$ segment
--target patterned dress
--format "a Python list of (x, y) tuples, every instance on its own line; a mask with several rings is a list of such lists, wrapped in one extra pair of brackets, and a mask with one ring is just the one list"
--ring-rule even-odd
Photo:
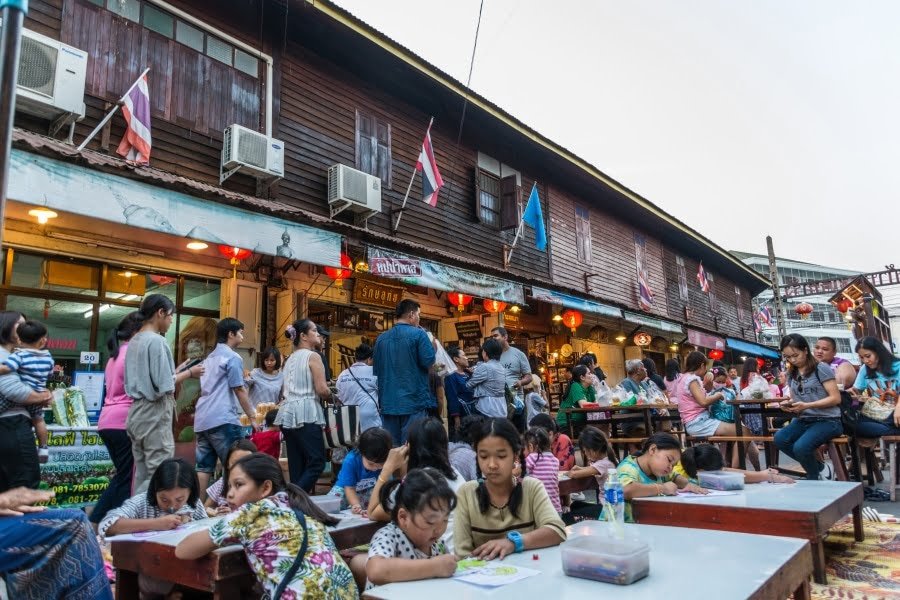
[[(209, 531), (211, 540), (218, 546), (239, 543), (243, 546), (252, 569), (269, 597), (273, 596), (282, 577), (293, 563), (302, 543), (303, 533), (299, 522), (290, 506), (286, 493), (281, 492), (257, 502), (246, 504), (211, 527)], [(283, 600), (354, 600), (358, 598), (358, 591), (352, 574), (340, 555), (324, 524), (307, 517), (308, 546), (304, 561), (282, 595)]]

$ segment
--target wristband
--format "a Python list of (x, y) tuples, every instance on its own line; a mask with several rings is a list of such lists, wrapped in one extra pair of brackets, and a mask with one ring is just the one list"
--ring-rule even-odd
[(520, 532), (514, 530), (507, 533), (507, 539), (514, 544), (514, 553), (521, 553), (524, 549), (524, 542), (522, 536)]

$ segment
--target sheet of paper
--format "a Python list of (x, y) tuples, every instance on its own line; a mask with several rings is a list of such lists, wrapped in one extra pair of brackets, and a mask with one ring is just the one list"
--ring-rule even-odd
[(683, 498), (704, 498), (722, 496), (738, 495), (741, 491), (730, 491), (714, 490), (710, 489), (708, 494), (702, 494), (679, 490), (676, 497)]
[(192, 533), (209, 528), (215, 523), (222, 519), (219, 517), (193, 521), (181, 525), (174, 530), (162, 531), (154, 531), (138, 532), (107, 537), (107, 541), (150, 541), (156, 543), (172, 546), (176, 546), (180, 541)]
[(498, 587), (507, 585), (520, 580), (540, 574), (537, 570), (516, 566), (500, 561), (486, 561), (475, 559), (465, 559), (459, 562), (454, 578), (471, 584), (487, 587)]

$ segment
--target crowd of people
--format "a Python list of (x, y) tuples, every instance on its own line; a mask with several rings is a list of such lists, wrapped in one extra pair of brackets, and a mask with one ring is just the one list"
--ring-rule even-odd
[[(604, 517), (602, 505), (559, 494), (559, 473), (574, 479), (593, 477), (601, 487), (614, 469), (624, 490), (627, 520), (631, 520), (630, 500), (647, 495), (673, 495), (681, 488), (700, 493), (698, 472), (738, 468), (736, 451), (725, 457), (716, 445), (702, 444), (683, 450), (681, 440), (667, 431), (670, 416), (660, 407), (656, 433), (634, 418), (619, 422), (624, 434), (644, 441), (619, 462), (607, 437), (610, 425), (592, 426), (583, 412), (565, 414), (567, 408), (593, 407), (610, 388), (594, 354), (585, 353), (573, 367), (556, 416), (550, 414), (547, 393), (524, 353), (510, 344), (508, 331), (496, 326), (482, 345), (474, 367), (459, 346), (445, 349), (455, 369), (434, 367), (444, 349), (420, 326), (419, 305), (410, 299), (397, 304), (395, 325), (372, 345), (360, 344), (351, 363), (332, 383), (322, 345), (327, 332), (307, 317), (294, 322), (285, 332), (294, 349), (284, 361), (275, 348), (260, 354), (260, 367), (248, 372), (236, 350), (243, 340), (243, 323), (230, 317), (217, 324), (217, 345), (205, 359), (176, 365), (164, 336), (172, 324), (174, 305), (166, 296), (151, 295), (110, 334), (106, 400), (97, 426), (117, 472), (88, 518), (79, 510), (46, 510), (37, 504), (50, 500), (53, 492), (38, 492), (42, 421), (37, 416), (50, 398), (15, 356), (37, 334), (20, 313), (0, 312), (0, 363), (7, 365), (0, 377), (0, 519), (2, 574), (12, 598), (111, 598), (96, 538), (138, 531), (172, 529), (189, 520), (222, 516), (210, 529), (194, 532), (176, 547), (178, 558), (197, 558), (224, 544), (241, 543), (261, 586), (273, 597), (288, 588), (298, 597), (315, 588), (330, 598), (357, 598), (361, 589), (390, 582), (452, 576), (459, 556), (490, 558), (562, 543), (567, 523)], [(820, 479), (825, 468), (819, 448), (854, 424), (853, 434), (866, 438), (900, 433), (900, 406), (896, 402), (900, 362), (879, 340), (864, 337), (857, 346), (861, 370), (835, 356), (835, 340), (820, 338), (812, 349), (804, 337), (791, 333), (779, 345), (786, 368), (761, 372), (754, 357), (738, 367), (712, 364), (698, 351), (667, 362), (662, 376), (651, 359), (625, 361), (625, 378), (615, 385), (637, 396), (661, 397), (677, 407), (685, 432), (692, 437), (735, 436), (733, 403), (750, 386), (767, 388), (780, 402), (788, 422), (775, 433), (775, 445), (802, 466), (808, 479)], [(336, 521), (310, 500), (326, 465), (324, 403), (331, 401), (358, 407), (361, 434), (342, 461), (329, 494), (340, 499), (341, 508), (385, 524), (372, 539), (368, 553), (343, 561), (326, 529)], [(199, 378), (200, 393), (193, 422), (197, 440), (195, 465), (174, 457), (173, 420), (176, 387), (187, 378)], [(744, 472), (747, 483), (793, 480), (770, 469), (761, 469), (756, 443), (745, 443), (753, 470)], [(176, 592), (170, 583), (141, 576), (141, 598), (165, 598)], [(574, 441), (563, 431), (571, 422), (587, 464), (577, 465)], [(869, 397), (876, 397), (887, 409), (859, 410)], [(276, 405), (257, 426), (256, 406)], [(278, 461), (283, 440), (287, 459), (288, 483)], [(64, 572), (72, 555), (82, 562), (77, 574)], [(28, 541), (26, 552), (14, 550), (6, 540)], [(297, 556), (310, 558), (299, 572)], [(757, 424), (748, 419), (744, 426), (755, 433)], [(241, 415), (253, 430), (248, 440)]]

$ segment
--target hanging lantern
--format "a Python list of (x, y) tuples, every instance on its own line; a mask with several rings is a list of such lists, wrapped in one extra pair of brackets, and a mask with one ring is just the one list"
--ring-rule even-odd
[(721, 360), (724, 356), (724, 352), (719, 349), (713, 349), (708, 352), (708, 358), (709, 358), (715, 361)]
[(845, 298), (837, 302), (836, 305), (837, 310), (842, 314), (844, 314), (853, 307), (854, 303), (852, 300)]
[(810, 317), (808, 316), (813, 312), (814, 308), (809, 302), (804, 302), (797, 305), (794, 310), (799, 315), (801, 319), (805, 320)]
[(577, 310), (570, 309), (563, 312), (561, 316), (563, 324), (572, 331), (573, 335), (575, 333), (577, 328), (583, 323), (583, 315)]
[(353, 265), (352, 261), (348, 255), (341, 252), (340, 257), (341, 268), (333, 267), (324, 267), (325, 274), (333, 280), (336, 287), (341, 288), (344, 280), (349, 278), (353, 270)]
[(161, 287), (167, 286), (176, 282), (176, 278), (171, 276), (153, 274), (149, 276), (151, 281)]
[(764, 359), (760, 358), (756, 359), (758, 370), (762, 370), (766, 364)]
[(652, 341), (652, 336), (646, 332), (640, 331), (635, 334), (632, 339), (635, 345), (640, 347), (649, 346)]
[(233, 279), (236, 279), (236, 269), (240, 262), (253, 254), (250, 250), (228, 245), (219, 245), (218, 250), (223, 256), (230, 259), (230, 263), (233, 268)]
[(459, 292), (452, 292), (448, 294), (448, 298), (451, 303), (456, 306), (458, 312), (464, 312), (466, 305), (472, 303), (473, 297)]
[(496, 313), (503, 312), (506, 308), (507, 304), (505, 302), (489, 299), (484, 299), (483, 303), (484, 309), (488, 312), (492, 313)]

